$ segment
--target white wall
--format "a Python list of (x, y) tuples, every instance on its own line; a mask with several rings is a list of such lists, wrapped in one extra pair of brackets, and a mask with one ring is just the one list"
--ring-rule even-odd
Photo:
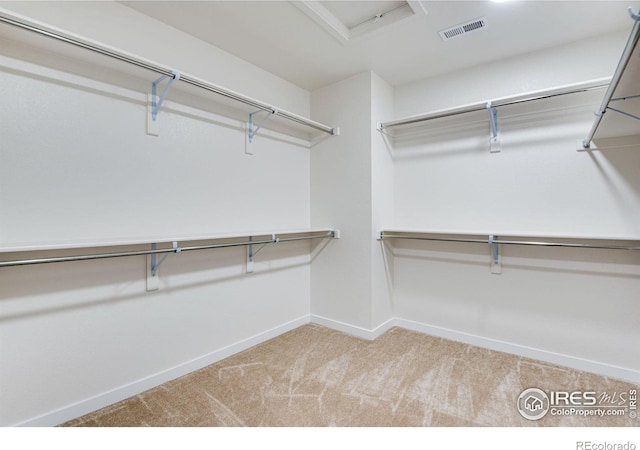
[(340, 229), (343, 237), (316, 257), (312, 264), (311, 289), (311, 313), (315, 316), (369, 330), (371, 326), (371, 295), (372, 289), (371, 266), (371, 203), (372, 199), (371, 148), (371, 73), (364, 73), (312, 92), (312, 115), (316, 120), (340, 124), (341, 131), (340, 135), (315, 145), (311, 157), (311, 224), (332, 223), (335, 228)]
[(384, 248), (376, 239), (376, 232), (382, 224), (391, 225), (393, 218), (393, 168), (390, 148), (375, 129), (375, 118), (380, 112), (392, 109), (392, 88), (374, 73), (367, 72), (312, 92), (312, 114), (318, 120), (340, 124), (341, 135), (315, 145), (311, 158), (311, 183), (312, 225), (331, 223), (342, 232), (343, 237), (315, 258), (312, 264), (312, 319), (320, 323), (368, 338), (374, 337), (377, 329), (392, 318), (392, 269), (384, 255)]
[(87, 38), (181, 71), (295, 113), (305, 116), (309, 115), (309, 92), (235, 56), (114, 1), (32, 1), (0, 1), (0, 8)]
[(393, 263), (387, 252), (387, 247), (377, 239), (379, 230), (394, 226), (394, 182), (393, 147), (383, 134), (379, 133), (376, 128), (377, 119), (393, 112), (393, 88), (375, 74), (372, 74), (371, 101), (371, 122), (370, 126), (371, 140), (371, 164), (372, 176), (371, 180), (372, 198), (372, 235), (371, 239), (372, 251), (372, 329), (379, 327), (393, 317)]
[(309, 149), (258, 135), (251, 146), (254, 156), (245, 155), (245, 140), (241, 124), (222, 126), (214, 122), (215, 116), (183, 107), (181, 114), (169, 101), (159, 114), (160, 136), (146, 135), (146, 94), (120, 90), (122, 95), (114, 99), (108, 86), (27, 65), (5, 60), (11, 67), (10, 72), (2, 72), (1, 94), (6, 100), (1, 107), (4, 127), (1, 175), (3, 216), (0, 241), (6, 246), (23, 242), (44, 241), (59, 242), (143, 236), (177, 236), (224, 232), (234, 230), (286, 229), (309, 226)]
[(520, 106), (518, 116), (512, 113), (513, 109), (500, 108), (498, 120), (503, 150), (499, 153), (490, 153), (488, 115), (484, 112), (477, 115), (477, 123), (465, 125), (462, 117), (427, 134), (399, 137), (395, 143), (396, 187), (395, 191), (396, 227), (503, 234), (542, 234), (566, 236), (640, 237), (640, 224), (637, 219), (639, 195), (636, 168), (640, 162), (639, 155), (631, 149), (589, 153), (577, 152), (578, 142), (585, 137), (593, 122), (593, 111), (597, 106), (604, 91), (587, 94), (577, 94), (570, 100), (554, 101), (556, 110), (525, 113), (550, 102), (540, 101), (535, 105)]
[[(277, 140), (260, 134), (251, 146), (255, 155), (246, 155), (243, 125), (170, 99), (160, 114), (160, 136), (146, 135), (146, 92), (131, 91), (114, 77), (111, 85), (16, 59), (21, 54), (27, 62), (38, 59), (4, 40), (3, 53), (13, 55), (0, 60), (0, 122), (2, 126), (0, 157), (0, 239), (4, 247), (21, 243), (74, 241), (159, 235), (182, 235), (240, 231), (306, 228), (310, 223), (310, 149), (283, 135)], [(299, 242), (266, 247), (256, 258), (255, 274), (245, 274), (245, 248), (180, 253), (169, 256), (160, 269), (161, 290), (146, 293), (145, 282), (148, 267), (144, 257), (5, 268), (0, 271), (0, 424), (55, 424), (118, 400), (212, 362), (309, 320), (310, 296), (309, 243)], [(115, 3), (15, 4), (15, 9), (89, 36), (182, 68), (210, 80), (303, 114), (309, 110), (309, 93), (204, 44), (193, 40)], [(28, 254), (11, 254), (10, 259), (20, 259)], [(190, 52), (180, 50), (190, 43)]]
[(0, 238), (5, 245), (37, 240), (51, 242), (155, 234), (187, 234), (268, 228), (334, 227), (342, 230), (343, 238), (328, 245), (309, 262), (309, 244), (301, 243), (266, 247), (259, 255), (255, 274), (246, 275), (242, 248), (171, 255), (160, 269), (161, 290), (145, 292), (146, 260), (133, 258), (4, 269), (0, 272), (0, 424), (52, 424), (84, 413), (211, 362), (312, 318), (369, 338), (393, 322), (474, 339), (479, 343), (506, 342), (510, 350), (537, 349), (542, 357), (556, 355), (565, 363), (590, 362), (592, 370), (619, 368), (626, 375), (638, 372), (638, 255), (613, 251), (503, 248), (503, 275), (490, 275), (485, 246), (397, 242), (394, 256), (375, 237), (380, 227), (396, 227), (640, 237), (639, 149), (589, 154), (574, 152), (590, 125), (590, 97), (557, 106), (555, 114), (501, 114), (503, 153), (488, 154), (488, 127), (484, 118), (470, 126), (455, 121), (442, 128), (405, 136), (391, 146), (373, 129), (376, 122), (435, 109), (610, 75), (626, 36), (613, 35), (392, 89), (372, 72), (309, 93), (230, 55), (113, 2), (3, 2), (2, 7), (131, 52), (292, 111), (341, 127), (341, 136), (323, 139), (311, 152), (294, 139), (257, 137), (253, 156), (246, 155), (241, 125), (198, 109), (202, 102), (180, 104), (190, 96), (172, 97), (161, 113), (160, 137), (145, 135), (146, 95), (106, 72), (99, 82), (77, 76), (86, 70), (70, 60), (48, 66), (74, 68), (75, 75), (25, 63), (39, 58), (3, 41), (2, 78), (0, 177)]
[[(480, 66), (394, 87), (394, 110), (395, 118), (408, 116), (450, 107), (485, 101), (496, 98), (595, 79), (612, 75), (628, 37), (628, 32), (621, 32), (570, 43), (563, 46), (530, 53)], [(390, 120), (394, 117), (382, 117), (382, 121)]]
[[(613, 149), (590, 153), (576, 151), (578, 141), (585, 137), (593, 122), (593, 113), (604, 95), (602, 91), (498, 110), (503, 152), (489, 154), (489, 127), (486, 113), (436, 122), (402, 133), (394, 144), (395, 190), (395, 226), (399, 228), (485, 233), (563, 236), (592, 236), (640, 239), (640, 152), (638, 148)], [(640, 368), (639, 328), (640, 255), (636, 252), (503, 246), (502, 275), (489, 273), (489, 249), (487, 245), (404, 241), (395, 243), (394, 316), (422, 325), (425, 330), (546, 359), (637, 381)], [(508, 60), (395, 88), (395, 112), (398, 117), (612, 75), (625, 40), (616, 35)]]

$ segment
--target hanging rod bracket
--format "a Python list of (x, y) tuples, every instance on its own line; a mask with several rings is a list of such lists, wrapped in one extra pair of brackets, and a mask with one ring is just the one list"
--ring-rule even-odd
[[(278, 109), (272, 106), (270, 110), (265, 111), (259, 110), (249, 114), (248, 137), (249, 143), (252, 143), (253, 139), (266, 121), (270, 117), (278, 113)], [(257, 126), (254, 128), (253, 116), (263, 112), (267, 113), (266, 114)]]
[[(165, 253), (158, 262), (156, 254), (151, 254), (150, 257), (151, 261), (150, 266), (150, 272), (152, 277), (156, 277), (158, 269), (169, 255), (169, 253)], [(178, 247), (178, 243), (174, 241), (172, 244), (173, 248), (173, 253), (180, 253), (182, 249)], [(151, 250), (156, 250), (157, 246), (154, 242), (151, 246)]]
[(274, 234), (271, 234), (271, 238), (270, 242), (263, 243), (257, 250), (253, 251), (253, 237), (249, 235), (249, 243), (247, 246), (247, 260), (246, 273), (252, 273), (254, 270), (254, 257), (265, 247), (270, 243), (277, 243), (281, 240)]
[(498, 122), (497, 109), (493, 106), (491, 101), (489, 101), (486, 106), (489, 113), (490, 124), (491, 128), (490, 147), (490, 153), (501, 152), (501, 144), (499, 135), (498, 130)]
[(498, 237), (494, 235), (489, 235), (488, 239), (488, 243), (490, 247), (491, 251), (491, 273), (496, 274), (501, 274), (501, 256), (499, 250), (499, 244), (494, 241), (498, 239)]
[[(172, 71), (173, 76), (170, 79), (168, 76), (164, 75), (152, 82), (152, 120), (155, 121), (162, 105), (168, 93), (173, 82), (180, 79), (180, 73), (176, 71)], [(169, 78), (167, 82), (161, 95), (158, 98), (157, 92), (157, 88), (160, 82), (168, 78)]]

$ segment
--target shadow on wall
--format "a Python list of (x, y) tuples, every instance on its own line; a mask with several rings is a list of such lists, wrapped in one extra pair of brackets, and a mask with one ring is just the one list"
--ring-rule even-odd
[[(640, 250), (626, 250), (527, 246), (513, 245), (500, 245), (500, 252), (502, 259), (503, 275), (508, 274), (509, 268), (535, 271), (631, 279), (640, 279)], [(447, 263), (486, 267), (489, 275), (491, 251), (487, 244), (450, 242), (432, 242), (397, 239), (393, 244), (393, 256), (409, 259), (443, 262)]]
[[(140, 108), (142, 117), (146, 117), (147, 95), (151, 93), (153, 81), (161, 77), (158, 73), (88, 51), (84, 52), (82, 59), (78, 59), (77, 48), (45, 37), (35, 36), (24, 30), (13, 30), (22, 35), (26, 42), (35, 42), (31, 45), (0, 37), (4, 56), (14, 59), (19, 62), (7, 61), (3, 66), (2, 71), (31, 79), (133, 104)], [(162, 110), (212, 124), (238, 130), (244, 135), (249, 112), (254, 112), (255, 107), (242, 104), (233, 99), (184, 83), (179, 82), (172, 85)], [(268, 128), (280, 133), (291, 134), (286, 121), (270, 119)], [(306, 147), (296, 140), (263, 132), (260, 137)]]
[[(427, 124), (423, 123), (397, 130), (392, 138), (396, 159), (433, 157), (449, 157), (467, 153), (476, 154), (488, 154), (490, 150), (490, 125), (485, 113), (472, 113), (462, 122), (458, 117), (435, 119)], [(576, 142), (587, 127), (592, 115), (591, 111), (583, 107), (540, 113), (500, 117), (498, 130), (502, 145), (502, 152), (524, 151), (541, 148), (562, 147), (567, 151), (576, 152)]]
[[(532, 333), (541, 331), (535, 323), (544, 323), (545, 329), (570, 341), (590, 326), (600, 333), (634, 333), (637, 329), (640, 306), (633, 294), (640, 289), (640, 251), (569, 248), (535, 248), (512, 245), (501, 245), (502, 274), (492, 274), (490, 270), (490, 251), (487, 244), (426, 242), (409, 241), (402, 243), (398, 240), (394, 249), (396, 257), (395, 268), (396, 304), (400, 317), (473, 334), (490, 336), (508, 329), (515, 335), (530, 327)], [(524, 345), (535, 348), (539, 342), (524, 339)]]
[[(160, 290), (147, 292), (145, 287), (147, 267), (146, 257), (136, 256), (99, 260), (56, 263), (16, 267), (0, 268), (0, 285), (4, 286), (0, 293), (0, 323), (24, 318), (140, 299), (149, 298), (160, 293), (172, 294), (184, 290), (241, 280), (247, 277), (259, 277), (308, 265), (312, 257), (329, 243), (327, 239), (319, 242), (298, 242), (270, 244), (255, 257), (255, 268), (253, 273), (246, 273), (246, 247), (227, 248), (170, 254), (158, 271), (161, 282)], [(57, 298), (43, 298), (54, 294)], [(46, 252), (38, 252), (40, 257)]]
[[(640, 204), (640, 147), (603, 148), (599, 151), (592, 151), (586, 152), (604, 181), (606, 185), (610, 187), (610, 192), (614, 193), (614, 197), (621, 209), (626, 210), (637, 216), (636, 223), (638, 223), (638, 233), (640, 233), (640, 211), (638, 211), (636, 205)], [(612, 172), (616, 173), (621, 179), (625, 181), (625, 186), (616, 185), (615, 180), (611, 175)], [(627, 196), (620, 194), (621, 189), (627, 192)]]

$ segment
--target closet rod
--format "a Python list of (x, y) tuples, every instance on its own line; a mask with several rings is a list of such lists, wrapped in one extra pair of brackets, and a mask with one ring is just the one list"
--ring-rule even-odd
[(586, 92), (593, 90), (606, 88), (609, 84), (609, 79), (605, 78), (584, 83), (577, 84), (557, 89), (537, 91), (527, 94), (500, 98), (495, 100), (480, 102), (463, 106), (436, 111), (387, 122), (379, 123), (378, 129), (381, 130), (398, 126), (414, 124), (429, 120), (448, 117), (473, 112), (482, 111), (486, 111), (489, 103), (494, 107), (500, 107), (556, 97), (571, 94)]
[(234, 247), (276, 243), (306, 240), (335, 238), (335, 231), (331, 230), (325, 234), (299, 237), (279, 238), (275, 236), (269, 239), (228, 243), (213, 244), (175, 248), (156, 249), (133, 251), (104, 253), (84, 255), (17, 260), (0, 262), (0, 267), (20, 266), (50, 263), (93, 260), (122, 257), (159, 254), (183, 252), (188, 251)]
[[(0, 21), (8, 24), (88, 50), (107, 56), (168, 77), (175, 77), (175, 71), (134, 57), (111, 50), (50, 30), (31, 24), (0, 15)], [(221, 87), (192, 77), (188, 75), (180, 74), (179, 80), (192, 85), (245, 104), (263, 111), (270, 111), (278, 116), (332, 135), (338, 134), (337, 129), (303, 117), (287, 111), (278, 109), (273, 106)]]
[(392, 239), (390, 238), (403, 239), (434, 241), (459, 242), (493, 244), (517, 245), (538, 246), (561, 247), (584, 248), (604, 249), (623, 250), (640, 250), (640, 246), (627, 246), (603, 245), (580, 243), (555, 242), (533, 241), (528, 241), (508, 240), (496, 238), (490, 241), (489, 238), (485, 239), (459, 238), (442, 238), (419, 236), (411, 236), (400, 234), (389, 234), (384, 232), (380, 233), (380, 239)]
[(640, 38), (640, 18), (634, 14), (632, 8), (629, 8), (629, 12), (635, 21), (634, 25), (613, 76), (600, 107), (596, 112), (596, 118), (589, 133), (583, 142), (583, 147), (588, 150), (605, 113), (609, 107), (611, 101), (636, 46)]

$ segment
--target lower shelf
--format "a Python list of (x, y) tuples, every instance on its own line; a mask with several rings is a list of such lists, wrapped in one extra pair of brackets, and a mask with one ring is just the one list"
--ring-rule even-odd
[[(82, 254), (67, 256), (52, 256), (48, 257), (0, 261), (0, 267), (18, 266), (49, 263), (92, 260), (130, 256), (167, 254), (180, 252), (220, 248), (246, 246), (274, 244), (292, 241), (335, 238), (339, 237), (339, 231), (331, 229), (308, 229), (301, 230), (278, 232), (256, 232), (240, 234), (223, 234), (204, 236), (192, 236), (181, 238), (166, 238), (156, 239), (95, 241), (80, 243), (36, 245), (38, 244), (30, 244), (19, 246), (8, 246), (0, 249), (0, 253), (10, 253), (44, 251), (67, 249), (89, 249), (119, 246), (133, 246), (150, 245), (150, 249)], [(206, 240), (206, 243), (195, 245), (180, 246), (178, 242), (201, 242)], [(155, 271), (157, 266), (150, 270)]]

